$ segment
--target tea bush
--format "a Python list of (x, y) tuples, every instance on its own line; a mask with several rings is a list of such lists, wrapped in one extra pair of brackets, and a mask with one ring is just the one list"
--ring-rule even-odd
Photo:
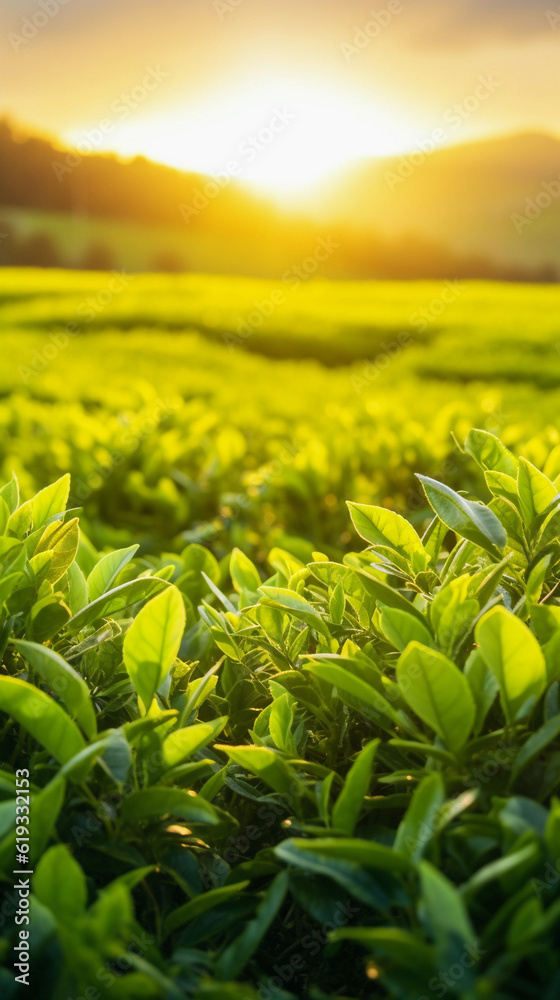
[[(471, 430), (463, 447), (491, 497), (487, 503), (422, 474), (419, 479), (433, 516), (421, 534), (404, 518), (386, 507), (350, 502), (350, 520), (366, 547), (336, 560), (317, 550), (305, 561), (277, 546), (268, 553), (266, 578), (239, 547), (219, 561), (210, 549), (193, 542), (171, 555), (142, 554), (135, 545), (100, 554), (80, 530), (75, 510), (65, 511), (71, 486), (67, 474), (23, 503), (14, 478), (0, 492), (0, 691), (2, 768), (0, 772), (0, 870), (4, 879), (0, 984), (6, 997), (19, 996), (13, 966), (20, 931), (29, 928), (31, 994), (51, 1000), (149, 997), (221, 1000), (360, 998), (553, 998), (560, 987), (560, 722), (560, 450), (551, 452), (544, 472), (484, 430)], [(18, 871), (31, 872), (31, 895), (20, 892)]]
[[(343, 498), (389, 506), (415, 521), (424, 516), (425, 500), (413, 473), (417, 471), (445, 481), (454, 488), (485, 489), (481, 475), (466, 462), (452, 439), (462, 440), (472, 425), (502, 434), (507, 444), (541, 466), (560, 441), (557, 419), (560, 391), (537, 392), (532, 385), (475, 384), (462, 387), (439, 380), (420, 380), (403, 372), (406, 352), (382, 372), (369, 364), (333, 370), (311, 362), (278, 362), (212, 344), (194, 335), (134, 331), (124, 338), (117, 331), (76, 338), (25, 386), (17, 374), (17, 367), (5, 366), (0, 374), (0, 474), (4, 480), (16, 470), (24, 498), (68, 471), (72, 474), (71, 506), (84, 508), (80, 517), (98, 548), (141, 544), (142, 551), (181, 550), (189, 540), (208, 545), (220, 559), (237, 545), (263, 569), (267, 551), (274, 546), (287, 547), (306, 562), (315, 546), (336, 559), (353, 546)], [(20, 333), (2, 338), (5, 353), (26, 365), (48, 343), (43, 335)]]

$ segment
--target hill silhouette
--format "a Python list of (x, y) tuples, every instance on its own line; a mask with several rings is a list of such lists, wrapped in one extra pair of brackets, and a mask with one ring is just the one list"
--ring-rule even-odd
[[(308, 197), (305, 215), (285, 212), (232, 178), (214, 179), (173, 169), (139, 156), (126, 162), (112, 155), (84, 155), (60, 148), (47, 139), (19, 132), (6, 121), (0, 121), (0, 215), (8, 216), (0, 229), (11, 236), (0, 246), (0, 263), (101, 268), (108, 265), (138, 269), (193, 269), (276, 276), (307, 255), (316, 238), (331, 238), (339, 247), (321, 270), (322, 276), (338, 278), (491, 278), (507, 280), (555, 281), (560, 264), (560, 200), (549, 194), (550, 204), (516, 227), (514, 215), (524, 220), (528, 202), (544, 191), (543, 182), (560, 177), (560, 141), (543, 135), (528, 135), (442, 149), (427, 155), (366, 161), (348, 169)], [(163, 239), (145, 261), (132, 263), (114, 236), (115, 229), (130, 232), (138, 225), (157, 227)], [(104, 243), (95, 229), (88, 246), (69, 251), (60, 245), (57, 230), (74, 217), (86, 233), (89, 221), (105, 220), (113, 226)], [(25, 214), (25, 226), (18, 225)]]
[(316, 194), (312, 207), (318, 218), (325, 216), (393, 235), (409, 231), (443, 242), (457, 254), (477, 253), (524, 266), (537, 263), (558, 265), (560, 261), (560, 140), (544, 134), (528, 133), (442, 148), (424, 155), (420, 150), (407, 156), (365, 161), (342, 172)]

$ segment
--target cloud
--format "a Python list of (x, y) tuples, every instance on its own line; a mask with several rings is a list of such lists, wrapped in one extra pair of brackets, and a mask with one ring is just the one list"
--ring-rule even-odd
[(402, 0), (409, 7), (408, 16), (401, 21), (405, 41), (416, 48), (431, 47), (463, 48), (501, 41), (506, 44), (516, 41), (531, 40), (540, 35), (551, 35), (551, 24), (547, 14), (551, 9), (560, 14), (560, 3), (556, 0), (447, 0)]

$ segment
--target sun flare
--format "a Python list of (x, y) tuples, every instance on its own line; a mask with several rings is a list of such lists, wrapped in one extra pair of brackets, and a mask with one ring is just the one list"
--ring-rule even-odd
[[(165, 114), (137, 116), (118, 124), (103, 144), (105, 149), (127, 156), (139, 154), (177, 168), (212, 175), (225, 174), (277, 197), (292, 198), (304, 195), (312, 186), (330, 176), (339, 168), (361, 157), (389, 155), (406, 149), (414, 139), (414, 125), (387, 105), (370, 105), (361, 97), (308, 83), (283, 82), (279, 84), (247, 86), (225, 101), (222, 93), (198, 106), (178, 105)], [(78, 144), (82, 133), (74, 131), (64, 137), (71, 144)]]

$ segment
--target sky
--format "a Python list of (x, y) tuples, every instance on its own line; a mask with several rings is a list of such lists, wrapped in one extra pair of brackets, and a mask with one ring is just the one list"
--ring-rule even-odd
[(396, 154), (432, 144), (448, 144), (519, 131), (545, 131), (560, 134), (560, 0), (256, 0), (0, 0), (0, 115), (89, 152), (109, 150), (128, 156), (140, 153), (181, 168), (233, 175), (269, 190), (302, 192), (339, 167), (361, 157)]

